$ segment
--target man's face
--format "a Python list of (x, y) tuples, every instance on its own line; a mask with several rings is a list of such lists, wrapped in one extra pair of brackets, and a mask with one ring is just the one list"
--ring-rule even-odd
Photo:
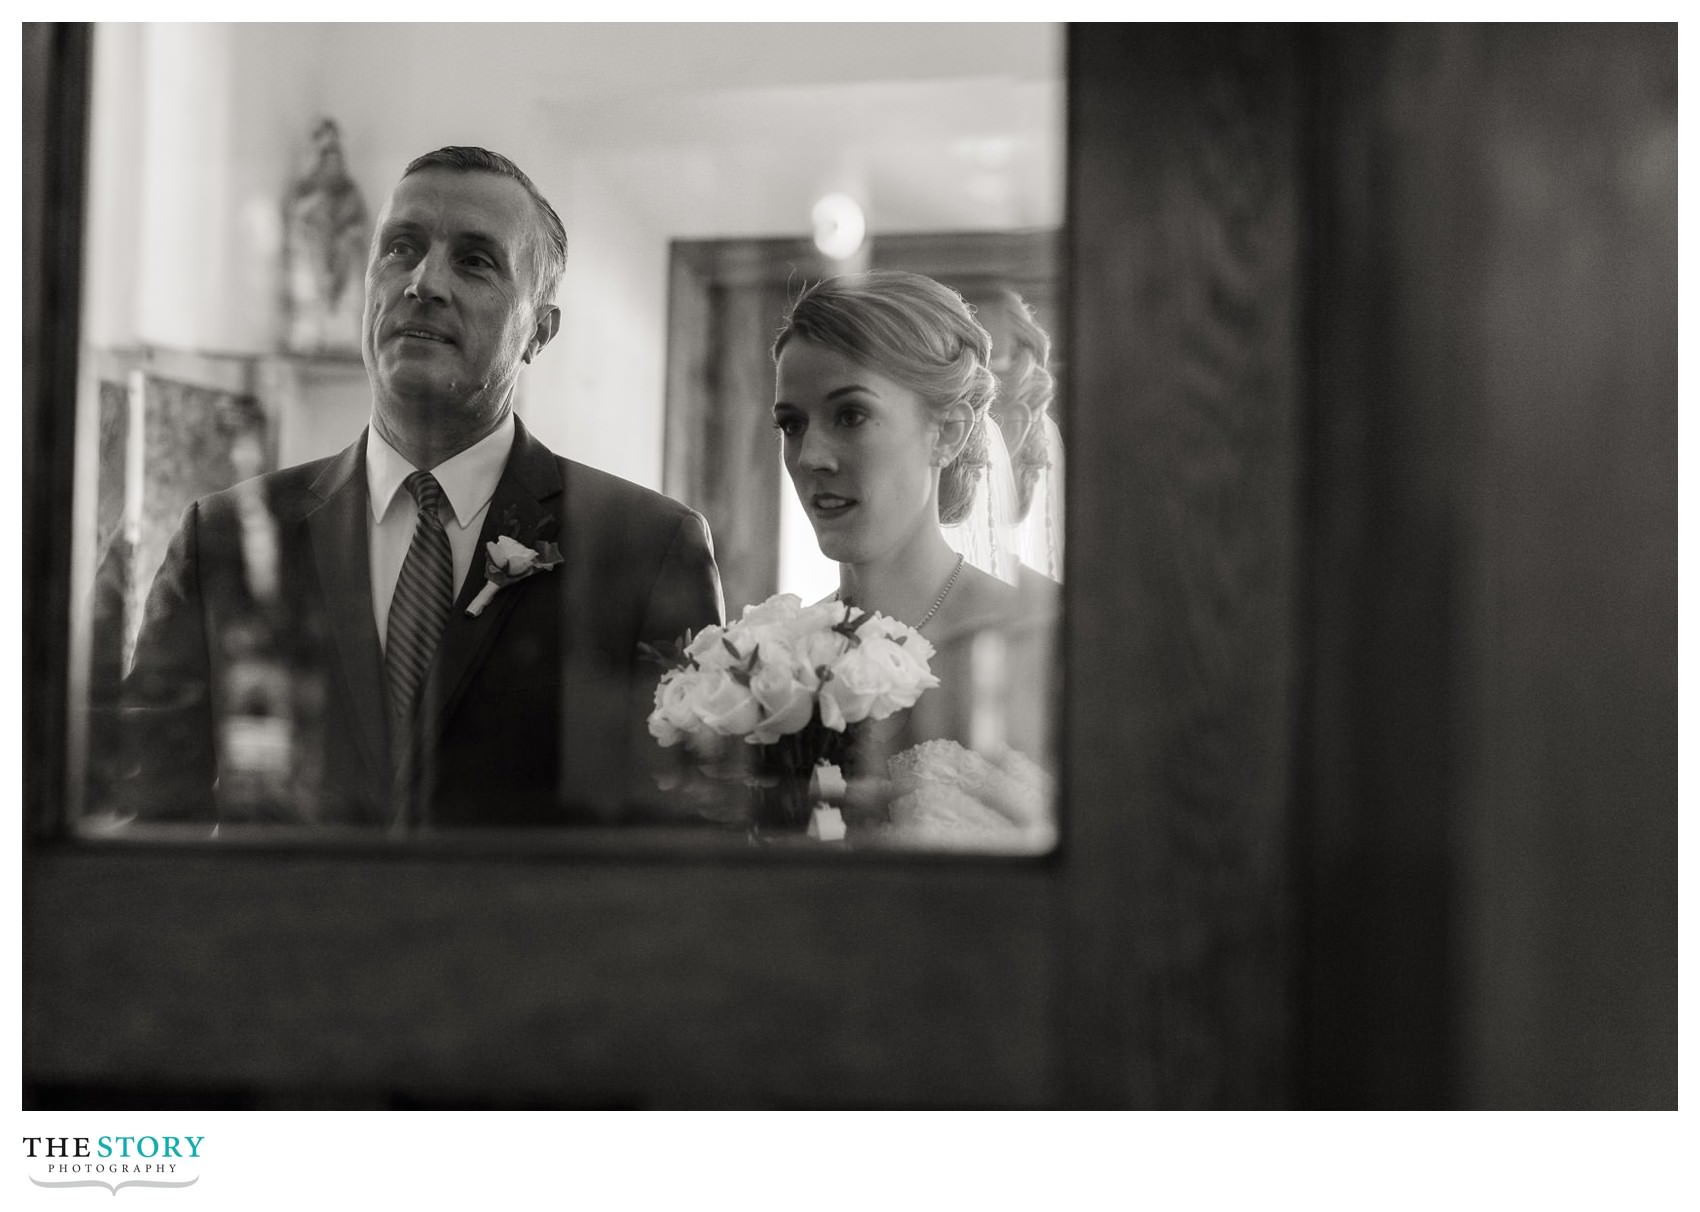
[(366, 277), (363, 354), (380, 419), (397, 433), (442, 438), (487, 432), (506, 413), (517, 373), (554, 331), (536, 300), (536, 214), (531, 198), (516, 180), (490, 173), (427, 169), (399, 181), (381, 214)]

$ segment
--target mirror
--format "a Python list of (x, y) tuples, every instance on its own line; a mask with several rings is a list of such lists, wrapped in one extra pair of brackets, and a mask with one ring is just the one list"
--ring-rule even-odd
[[(317, 838), (464, 836), (465, 829), (621, 825), (629, 836), (755, 841), (780, 849), (936, 849), (1035, 854), (1053, 844), (1055, 637), (1063, 554), (1062, 97), (1061, 27), (1044, 25), (243, 25), (99, 25), (96, 35), (78, 428), (73, 679), (74, 828), (87, 837), (234, 837), (262, 826)], [(505, 318), (523, 314), (513, 416), (457, 462), (378, 453), (363, 439), (377, 384), (458, 382), (496, 297)], [(518, 181), (476, 166), (429, 164), (391, 197), (413, 158), (451, 144), (508, 155), (560, 217), (567, 249), (552, 322), (540, 301), (542, 217)], [(511, 202), (521, 244), (476, 226)], [(405, 479), (415, 468), (441, 474), (423, 497)]]

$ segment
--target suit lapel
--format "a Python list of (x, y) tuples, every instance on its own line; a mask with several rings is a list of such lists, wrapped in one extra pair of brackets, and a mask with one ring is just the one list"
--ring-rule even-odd
[[(531, 579), (501, 588), (478, 616), (468, 616), (464, 610), (485, 584), (485, 544), (505, 534), (529, 546), (548, 539), (564, 545), (560, 513), (562, 488), (560, 472), (553, 454), (532, 438), (516, 416), (513, 448), (487, 511), (473, 559), (442, 636), (428, 685), (428, 701), (439, 731), (447, 723), (522, 596), (532, 588)], [(561, 576), (563, 568), (534, 576)]]
[(306, 521), (326, 611), (342, 666), (360, 752), (367, 763), (370, 787), (383, 787), (388, 771), (382, 691), (384, 673), (372, 610), (367, 516), (368, 504), (364, 467), (365, 433), (326, 468), (309, 490), (321, 501), (307, 516)]

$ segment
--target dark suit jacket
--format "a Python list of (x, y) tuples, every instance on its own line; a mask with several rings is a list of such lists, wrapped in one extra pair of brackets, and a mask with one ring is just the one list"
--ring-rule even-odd
[[(606, 821), (666, 810), (649, 774), (664, 758), (643, 727), (660, 669), (639, 661), (638, 646), (721, 621), (723, 607), (708, 527), (701, 516), (666, 497), (552, 454), (517, 422), (513, 449), (487, 513), (476, 556), (446, 626), (420, 707), (431, 744), (422, 744), (418, 800), (399, 809), (386, 729), (385, 686), (369, 581), (365, 433), (341, 455), (268, 474), (196, 502), (188, 509), (149, 593), (132, 668), (121, 693), (119, 806), (147, 819), (256, 820), (390, 826), (400, 810), (424, 826), (553, 824)], [(564, 563), (501, 590), (478, 618), (463, 611), (484, 583), (484, 543), (500, 535), (558, 542)]]

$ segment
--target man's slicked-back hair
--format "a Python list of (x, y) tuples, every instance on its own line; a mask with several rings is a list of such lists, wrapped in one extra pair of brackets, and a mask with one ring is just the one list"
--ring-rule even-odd
[(448, 146), (420, 155), (406, 166), (402, 178), (430, 169), (444, 169), (462, 173), (483, 172), (507, 177), (519, 183), (532, 199), (540, 217), (540, 238), (537, 242), (537, 298), (540, 305), (553, 303), (567, 260), (567, 239), (563, 223), (554, 209), (523, 170), (507, 157), (481, 147), (471, 146)]

